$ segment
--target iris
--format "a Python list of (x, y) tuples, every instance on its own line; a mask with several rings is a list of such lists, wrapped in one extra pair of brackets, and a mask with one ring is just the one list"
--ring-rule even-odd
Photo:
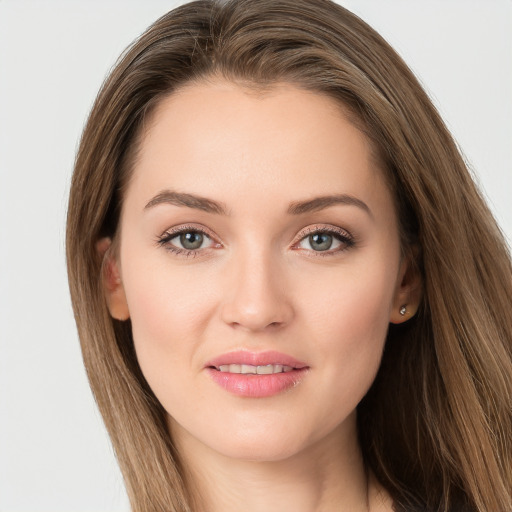
[(333, 236), (327, 233), (314, 233), (309, 236), (309, 242), (312, 249), (316, 251), (325, 251), (331, 248), (333, 241)]

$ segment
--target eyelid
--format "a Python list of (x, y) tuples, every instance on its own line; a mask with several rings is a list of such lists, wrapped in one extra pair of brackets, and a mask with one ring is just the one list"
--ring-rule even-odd
[[(209, 249), (222, 247), (222, 243), (219, 241), (217, 236), (207, 228), (202, 225), (192, 223), (190, 224), (184, 224), (175, 226), (167, 229), (156, 238), (156, 243), (170, 251), (180, 255), (190, 256), (191, 255), (197, 255), (201, 252), (206, 251)], [(186, 232), (195, 232), (200, 233), (210, 239), (212, 243), (210, 247), (195, 249), (187, 249), (176, 246), (170, 243), (171, 240)]]
[(353, 236), (346, 230), (342, 228), (333, 225), (327, 224), (315, 224), (302, 229), (296, 236), (296, 241), (302, 240), (305, 237), (312, 234), (320, 232), (324, 232), (338, 234), (343, 237), (349, 239), (353, 239)]
[[(318, 224), (306, 227), (299, 232), (292, 243), (292, 248), (298, 250), (303, 250), (312, 253), (316, 256), (323, 256), (332, 255), (343, 251), (355, 245), (356, 240), (352, 234), (346, 230), (337, 226), (326, 224)], [(317, 233), (325, 233), (336, 236), (345, 246), (341, 248), (337, 248), (333, 250), (319, 251), (315, 251), (301, 248), (297, 246), (307, 237)]]
[[(340, 227), (328, 224), (315, 224), (301, 229), (294, 239), (291, 245), (291, 249), (300, 250), (314, 254), (314, 256), (327, 256), (342, 252), (351, 247), (356, 243), (354, 236), (346, 230)], [(178, 255), (187, 256), (195, 256), (215, 248), (221, 248), (223, 245), (215, 234), (203, 225), (191, 223), (174, 226), (165, 230), (156, 240), (157, 245), (161, 246), (170, 251)], [(298, 247), (301, 242), (307, 237), (316, 233), (326, 233), (335, 236), (343, 245), (343, 247), (324, 251), (315, 251)], [(185, 232), (198, 232), (210, 239), (213, 244), (208, 247), (196, 249), (186, 249), (170, 244), (170, 241)]]
[(159, 239), (164, 237), (173, 235), (174, 236), (178, 235), (184, 232), (191, 231), (198, 232), (208, 236), (208, 237), (213, 239), (218, 238), (209, 229), (202, 225), (199, 224), (189, 223), (183, 224), (171, 227), (166, 229), (159, 237)]

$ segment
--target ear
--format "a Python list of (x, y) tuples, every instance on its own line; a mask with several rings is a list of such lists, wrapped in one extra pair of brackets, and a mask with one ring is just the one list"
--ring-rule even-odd
[(100, 239), (95, 246), (102, 261), (102, 276), (103, 286), (108, 308), (111, 315), (114, 319), (121, 320), (127, 320), (130, 316), (123, 286), (118, 262), (112, 250), (112, 240), (108, 237)]
[(420, 271), (416, 262), (418, 256), (418, 252), (417, 248), (413, 248), (406, 257), (404, 257), (401, 263), (393, 301), (393, 305), (390, 317), (390, 322), (396, 324), (402, 323), (413, 317), (417, 311), (421, 300), (422, 292), (422, 281)]

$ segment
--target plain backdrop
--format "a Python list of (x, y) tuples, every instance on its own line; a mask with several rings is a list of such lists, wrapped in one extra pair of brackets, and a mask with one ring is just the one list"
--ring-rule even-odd
[[(0, 512), (128, 512), (128, 503), (112, 449), (88, 387), (80, 355), (67, 286), (64, 252), (66, 203), (75, 150), (86, 117), (101, 82), (121, 51), (155, 19), (179, 2), (158, 0), (120, 1), (68, 0), (0, 0)], [(468, 160), (509, 240), (512, 236), (512, 2), (508, 0), (456, 0), (348, 1), (341, 1), (382, 33), (416, 72), (442, 114)]]

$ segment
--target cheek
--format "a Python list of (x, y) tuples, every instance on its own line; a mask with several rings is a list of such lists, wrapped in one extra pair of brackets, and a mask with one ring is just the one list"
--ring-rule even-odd
[(212, 287), (204, 287), (204, 278), (198, 272), (192, 273), (182, 268), (169, 265), (164, 256), (160, 259), (139, 257), (133, 249), (123, 266), (123, 279), (131, 320), (133, 336), (138, 359), (144, 373), (156, 370), (165, 362), (181, 359), (188, 361), (192, 356), (194, 348), (202, 341), (209, 320), (215, 309), (212, 294)]
[(341, 335), (366, 331), (371, 332), (374, 327), (378, 331), (388, 324), (392, 306), (395, 286), (396, 268), (388, 268), (381, 264), (366, 267), (362, 264), (357, 268), (348, 270), (342, 269), (337, 272), (326, 275), (324, 280), (317, 279), (316, 283), (305, 282), (302, 290), (296, 292), (307, 299), (301, 304), (304, 312), (309, 311), (312, 318), (318, 325), (320, 329), (333, 329)]
[(326, 369), (325, 378), (335, 385), (336, 392), (348, 397), (353, 396), (357, 402), (362, 398), (371, 384), (379, 367), (388, 328), (394, 293), (396, 268), (386, 269), (382, 265), (363, 266), (348, 273), (340, 273), (339, 278), (326, 281), (330, 285), (321, 293), (311, 294), (305, 308), (309, 313), (309, 328), (316, 341), (316, 348), (321, 360), (320, 364)]

